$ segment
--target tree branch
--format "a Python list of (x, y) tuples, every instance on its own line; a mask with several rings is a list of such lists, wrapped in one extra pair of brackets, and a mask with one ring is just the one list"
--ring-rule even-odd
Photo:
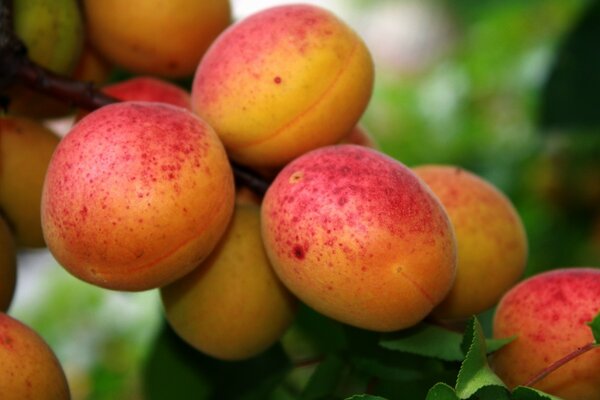
[[(99, 90), (90, 82), (83, 82), (64, 76), (59, 75), (36, 63), (29, 58), (25, 44), (18, 38), (14, 32), (12, 20), (12, 0), (0, 0), (0, 92), (17, 82), (18, 82), (32, 89), (73, 105), (90, 111), (119, 100), (105, 94)], [(233, 172), (237, 183), (246, 186), (262, 197), (265, 193), (269, 185), (267, 181), (254, 171), (248, 168), (232, 163)]]

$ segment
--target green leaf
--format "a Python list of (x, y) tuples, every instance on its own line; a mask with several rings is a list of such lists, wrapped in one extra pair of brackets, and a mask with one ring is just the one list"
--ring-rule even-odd
[(469, 348), (458, 375), (456, 386), (456, 393), (460, 399), (467, 399), (485, 387), (490, 386), (497, 386), (505, 389), (506, 387), (502, 381), (490, 368), (487, 361), (487, 353), (486, 344), (482, 329), (477, 318), (474, 317), (470, 322), (465, 333), (465, 338), (471, 338), (471, 342)]
[(289, 361), (279, 345), (275, 345), (261, 354), (247, 360), (235, 362), (221, 361), (205, 355), (187, 344), (165, 323), (156, 340), (145, 366), (143, 378), (144, 398), (151, 400), (171, 399), (175, 400), (192, 398), (201, 400), (234, 398), (238, 400), (264, 400), (285, 377), (291, 367)]
[(344, 371), (345, 365), (342, 359), (338, 356), (334, 354), (329, 354), (318, 366), (312, 375), (301, 396), (301, 400), (313, 400), (326, 398), (335, 392)]
[[(432, 324), (423, 322), (412, 328), (391, 334), (384, 335), (379, 344), (386, 349), (405, 352), (427, 357), (435, 358), (447, 361), (462, 361), (472, 341), (471, 332), (468, 328), (464, 335), (460, 333)], [(501, 339), (485, 339), (486, 342), (487, 354), (497, 350), (513, 340), (515, 338), (505, 338)]]
[(459, 399), (454, 389), (445, 383), (439, 382), (432, 387), (427, 394), (426, 400), (457, 400)]
[(592, 321), (588, 323), (592, 331), (594, 338), (595, 344), (600, 345), (600, 313), (598, 313)]
[(345, 336), (343, 324), (326, 317), (305, 305), (300, 304), (296, 317), (294, 328), (302, 332), (304, 336), (320, 353), (333, 352), (339, 351), (346, 347), (347, 341)]
[(494, 352), (511, 342), (517, 338), (517, 336), (510, 336), (512, 337), (496, 339), (494, 338), (489, 338), (485, 339), (486, 345), (486, 353), (489, 354)]
[(423, 356), (436, 358), (447, 361), (461, 361), (465, 357), (460, 348), (463, 335), (457, 332), (451, 331), (436, 325), (423, 322), (414, 327), (393, 334), (385, 335), (380, 341), (380, 345), (386, 349), (400, 351), (419, 355)]
[(512, 393), (512, 399), (515, 400), (561, 400), (560, 398), (550, 395), (533, 388), (529, 387), (519, 386), (514, 389)]
[(202, 357), (196, 350), (191, 348), (177, 337), (173, 331), (165, 324), (155, 342), (145, 366), (143, 378), (144, 398), (151, 400), (158, 400), (166, 398), (177, 400), (188, 399), (191, 392), (196, 399), (208, 399), (215, 389), (203, 369), (200, 361)]
[(392, 363), (387, 363), (382, 359), (366, 357), (352, 357), (351, 362), (356, 369), (379, 379), (394, 381), (411, 381), (424, 378), (425, 374), (433, 372), (428, 368), (420, 368), (420, 363), (409, 365), (402, 365), (401, 362), (396, 364)]
[(371, 395), (365, 394), (357, 394), (359, 395), (354, 395), (350, 397), (348, 397), (344, 400), (386, 400), (388, 399), (378, 396)]

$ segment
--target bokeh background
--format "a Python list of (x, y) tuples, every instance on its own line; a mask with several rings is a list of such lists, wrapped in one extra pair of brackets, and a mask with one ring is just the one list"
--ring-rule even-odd
[[(576, 266), (600, 266), (600, 2), (587, 0), (482, 0), (478, 1), (388, 0), (326, 0), (310, 2), (329, 8), (356, 29), (369, 46), (376, 64), (376, 82), (372, 100), (361, 122), (376, 140), (382, 150), (409, 166), (436, 163), (459, 165), (488, 179), (510, 197), (524, 221), (531, 247), (526, 276), (549, 269)], [(165, 327), (157, 291), (126, 293), (102, 290), (69, 276), (44, 249), (20, 253), (19, 285), (10, 313), (35, 329), (51, 344), (66, 370), (75, 399), (203, 399), (216, 383), (241, 387), (257, 380), (263, 370), (273, 370), (283, 355), (275, 352), (266, 365), (254, 361), (226, 366), (188, 352), (185, 361), (175, 360), (172, 353), (179, 345)], [(274, 0), (232, 0), (235, 19), (273, 5), (287, 3)], [(300, 387), (312, 370), (299, 368), (284, 389), (275, 391), (272, 398), (292, 399), (294, 385)], [(485, 328), (489, 330), (491, 311), (481, 316)], [(205, 375), (188, 366), (203, 362)], [(227, 374), (236, 373), (240, 380), (232, 382)], [(172, 385), (163, 385), (169, 376), (176, 380)], [(303, 341), (287, 337), (296, 346)], [(53, 120), (52, 127), (66, 126)]]

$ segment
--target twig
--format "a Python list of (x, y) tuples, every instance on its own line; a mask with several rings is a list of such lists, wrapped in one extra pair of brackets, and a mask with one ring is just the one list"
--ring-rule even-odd
[(543, 379), (548, 375), (564, 365), (568, 362), (577, 357), (595, 348), (596, 344), (592, 342), (584, 346), (577, 349), (571, 353), (560, 359), (554, 362), (527, 381), (523, 386), (532, 386)]
[[(14, 32), (12, 21), (12, 0), (0, 0), (0, 90), (18, 82), (38, 92), (44, 93), (52, 97), (69, 103), (73, 105), (90, 111), (118, 101), (118, 100), (105, 94), (96, 88), (92, 83), (79, 81), (68, 77), (59, 75), (32, 61), (28, 56), (26, 47)], [(232, 163), (233, 172), (237, 182), (246, 186), (262, 197), (269, 186), (269, 182), (251, 169)]]

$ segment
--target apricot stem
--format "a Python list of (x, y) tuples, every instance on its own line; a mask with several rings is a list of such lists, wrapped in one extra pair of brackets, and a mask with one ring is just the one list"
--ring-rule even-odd
[(523, 386), (532, 386), (543, 379), (548, 375), (567, 363), (573, 359), (591, 350), (597, 346), (593, 341), (584, 346), (578, 348), (574, 351), (568, 354), (562, 358), (554, 362), (545, 368), (537, 374), (528, 380)]

